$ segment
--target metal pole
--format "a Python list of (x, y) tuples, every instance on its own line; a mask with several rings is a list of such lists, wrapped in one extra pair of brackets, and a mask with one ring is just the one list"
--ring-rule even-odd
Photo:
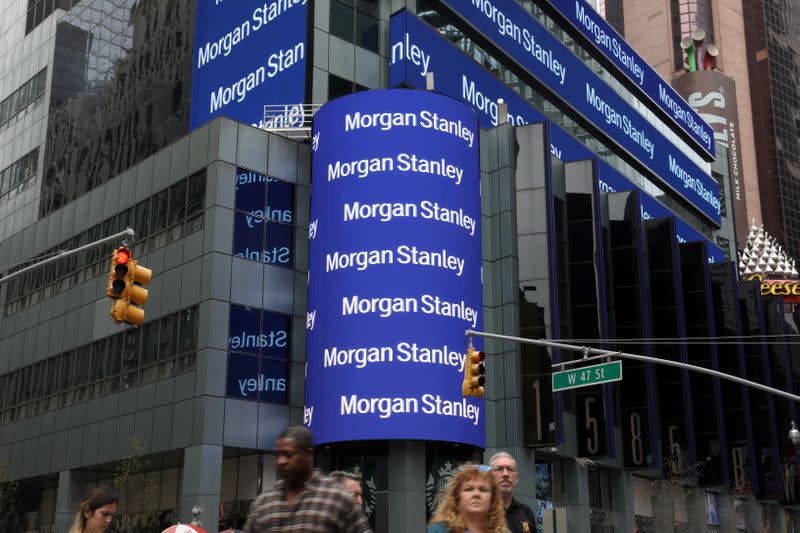
[(675, 361), (628, 353), (574, 345), (539, 339), (531, 339), (470, 330), (466, 330), (465, 336), (476, 336), (543, 346), (594, 354), (594, 357), (587, 357), (580, 360), (553, 364), (552, 367), (561, 367), (578, 362), (607, 358), (614, 356), (626, 359), (638, 360), (696, 371), (719, 378), (724, 379), (780, 396), (795, 401), (800, 401), (800, 396), (796, 395), (758, 383), (710, 369)]
[(54, 261), (59, 260), (111, 241), (126, 237), (133, 237), (135, 234), (134, 229), (129, 228), (119, 233), (79, 247), (72, 250), (65, 250), (47, 259), (38, 262), (13, 273), (0, 278), (0, 285), (1, 285), (26, 272), (45, 265)]

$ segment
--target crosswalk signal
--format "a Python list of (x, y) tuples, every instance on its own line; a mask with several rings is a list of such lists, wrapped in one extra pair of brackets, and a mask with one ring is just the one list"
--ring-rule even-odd
[(144, 305), (148, 298), (148, 290), (142, 286), (150, 282), (152, 275), (151, 270), (138, 264), (132, 257), (131, 250), (123, 246), (113, 251), (106, 295), (113, 299), (110, 315), (116, 324), (125, 323), (133, 325), (141, 325), (144, 321), (145, 312), (140, 306)]
[(485, 367), (484, 363), (485, 357), (485, 352), (479, 351), (470, 345), (467, 352), (464, 369), (464, 380), (462, 386), (462, 395), (480, 398), (484, 396), (485, 372)]

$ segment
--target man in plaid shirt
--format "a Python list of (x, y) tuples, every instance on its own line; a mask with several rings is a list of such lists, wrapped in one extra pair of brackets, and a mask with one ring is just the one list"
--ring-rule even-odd
[(313, 441), (310, 431), (302, 426), (292, 426), (283, 431), (275, 443), (276, 467), (279, 480), (274, 486), (260, 495), (251, 506), (249, 517), (244, 527), (244, 533), (292, 532), (315, 533), (372, 533), (369, 524), (361, 508), (349, 493), (344, 490), (340, 483), (321, 475), (319, 471), (313, 469), (314, 456)]

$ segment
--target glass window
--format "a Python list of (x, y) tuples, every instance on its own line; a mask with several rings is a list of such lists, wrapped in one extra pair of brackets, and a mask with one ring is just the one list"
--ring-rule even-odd
[(51, 358), (47, 361), (48, 367), (48, 383), (45, 392), (45, 396), (50, 396), (57, 393), (59, 388), (59, 371), (61, 363), (61, 356), (58, 355)]
[(261, 309), (242, 306), (232, 304), (230, 309), (229, 332), (229, 349), (244, 352), (255, 354), (259, 353), (261, 334), (260, 324), (261, 316)]
[(353, 42), (354, 28), (354, 11), (351, 2), (344, 2), (341, 0), (332, 0), (331, 5), (330, 33), (349, 42)]
[(259, 400), (264, 402), (279, 403), (288, 403), (287, 383), (288, 371), (288, 364), (284, 362), (262, 357), (260, 363), (260, 369), (259, 382), (260, 393)]
[(141, 335), (141, 328), (133, 328), (126, 331), (124, 335), (122, 370), (127, 371), (138, 368), (139, 364), (139, 350)]
[(291, 320), (289, 316), (281, 314), (264, 311), (261, 338), (262, 354), (273, 357), (284, 359), (288, 359), (289, 355), (289, 342), (291, 327)]
[(356, 30), (356, 44), (375, 53), (379, 53), (379, 23), (378, 19), (370, 15), (359, 10), (357, 13)]
[(193, 371), (196, 369), (196, 352), (189, 352), (178, 357), (177, 363), (177, 372), (180, 374)]
[(123, 342), (124, 332), (113, 335), (108, 340), (108, 346), (105, 372), (104, 376), (106, 377), (118, 375), (120, 373), (122, 365), (123, 349)]
[(30, 81), (22, 85), (19, 90), (18, 105), (20, 110), (24, 109), (27, 105), (29, 100), (30, 89), (31, 89)]
[(10, 101), (10, 117), (13, 117), (18, 112), (19, 96), (19, 91), (15, 91), (11, 96)]
[(75, 368), (75, 385), (84, 385), (88, 383), (91, 375), (91, 351), (92, 353), (91, 345), (87, 345), (77, 349), (77, 358)]
[(37, 86), (38, 88), (39, 94), (43, 94), (46, 90), (47, 69), (46, 68), (39, 72), (38, 77), (39, 78)]
[(205, 169), (197, 173), (196, 173), (189, 177), (188, 186), (188, 194), (187, 217), (190, 217), (202, 212), (204, 208), (205, 198), (206, 173)]
[(157, 360), (158, 355), (159, 337), (159, 330), (160, 320), (155, 320), (143, 325), (141, 362), (143, 366), (153, 363)]
[(357, 6), (359, 10), (367, 13), (375, 17), (379, 17), (379, 0), (357, 0)]
[(20, 178), (19, 174), (20, 170), (20, 166), (17, 161), (11, 165), (11, 175), (10, 179), (11, 187), (15, 186), (20, 182)]
[(264, 217), (264, 208), (267, 180), (267, 176), (241, 168), (237, 168), (237, 175), (235, 189), (235, 209), (242, 212), (249, 213), (262, 218)]
[(294, 202), (295, 188), (293, 184), (273, 178), (269, 178), (268, 187), (266, 218), (271, 221), (292, 224), (294, 220)]
[(345, 79), (330, 75), (329, 78), (329, 100), (342, 96), (363, 90), (366, 90), (367, 88)]
[(108, 350), (108, 339), (101, 339), (92, 344), (91, 375), (90, 377), (92, 382), (95, 382), (103, 379), (105, 375), (105, 363)]
[(117, 232), (122, 231), (126, 229), (132, 225), (133, 208), (124, 211), (117, 216), (117, 225), (114, 231)]
[(197, 339), (199, 330), (198, 307), (191, 307), (180, 312), (180, 344), (179, 349), (180, 353), (190, 352), (195, 350), (197, 346)]
[(29, 173), (32, 175), (38, 172), (38, 166), (39, 148), (37, 147), (29, 153)]
[(137, 238), (142, 239), (150, 236), (151, 233), (150, 228), (150, 199), (146, 199), (136, 205), (133, 223), (135, 224)]
[(5, 401), (6, 408), (10, 408), (17, 405), (17, 397), (19, 377), (20, 372), (15, 372), (10, 374), (8, 378), (6, 393), (6, 403)]
[(32, 7), (28, 9), (26, 19), (26, 34), (31, 32), (35, 26), (35, 9), (36, 8)]
[(29, 366), (24, 368), (20, 371), (18, 401), (19, 404), (25, 404), (29, 402), (32, 396), (31, 385), (31, 381), (30, 377), (32, 372), (32, 367)]
[[(115, 216), (104, 221), (102, 225), (102, 231), (100, 237), (103, 238), (115, 234), (117, 231), (117, 217)], [(116, 245), (115, 243), (106, 243), (106, 244), (98, 248), (98, 259), (103, 262), (104, 268), (108, 259), (111, 255)]]
[(10, 115), (10, 98), (5, 98), (0, 105), (0, 124), (5, 123), (8, 119)]
[(21, 183), (28, 175), (28, 154), (25, 154), (19, 159), (14, 163), (18, 168), (17, 172), (18, 174), (18, 179)]
[(59, 375), (59, 388), (61, 392), (65, 392), (71, 388), (73, 384), (73, 378), (75, 358), (75, 351), (73, 350), (63, 354), (61, 358), (61, 367)]
[(140, 375), (138, 370), (134, 370), (123, 374), (120, 385), (121, 390), (125, 391), (130, 389), (139, 385), (139, 379)]
[(234, 255), (248, 259), (258, 261), (262, 260), (264, 252), (264, 228), (265, 224), (263, 220), (251, 214), (236, 212), (234, 215), (234, 230), (233, 247), (232, 251)]
[(28, 97), (30, 101), (34, 101), (40, 93), (39, 82), (39, 78), (38, 74), (28, 82), (29, 86), (29, 92)]
[(184, 221), (186, 214), (186, 206), (187, 180), (184, 179), (170, 187), (169, 192), (169, 225), (170, 227), (178, 224)]
[(159, 354), (159, 360), (169, 359), (177, 355), (177, 346), (179, 317), (179, 313), (174, 313), (161, 319), (161, 328)]
[[(95, 246), (84, 252), (84, 266), (92, 265), (98, 260), (100, 259), (100, 251), (101, 247)], [(100, 239), (101, 231), (101, 225), (96, 225), (88, 230), (88, 242), (95, 242)]]
[(227, 380), (227, 389), (226, 396), (251, 400), (258, 400), (258, 383), (259, 357), (237, 353), (229, 353), (228, 357)]
[(294, 231), (293, 227), (274, 223), (264, 223), (267, 225), (266, 232), (266, 242), (262, 258), (263, 262), (290, 268), (292, 265), (293, 237)]
[(168, 220), (168, 197), (169, 191), (165, 189), (153, 197), (152, 196), (151, 216), (151, 233), (155, 234), (166, 228)]
[(40, 362), (33, 366), (33, 370), (31, 372), (31, 400), (37, 400), (44, 397), (44, 391), (47, 383), (46, 366), (44, 362)]

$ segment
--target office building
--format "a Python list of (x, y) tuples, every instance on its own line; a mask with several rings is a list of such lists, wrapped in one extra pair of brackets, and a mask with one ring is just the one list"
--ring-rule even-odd
[[(628, 47), (621, 62), (583, 32), (557, 1), (345, 0), (246, 2), (70, 1), (2, 2), (0, 34), (0, 261), (12, 274), (34, 261), (133, 227), (132, 256), (154, 272), (142, 327), (118, 326), (111, 321), (106, 290), (113, 242), (31, 270), (0, 285), (0, 474), (19, 481), (8, 529), (65, 532), (84, 490), (98, 484), (115, 485), (126, 503), (118, 527), (127, 531), (191, 520), (193, 506), (207, 531), (242, 527), (251, 500), (275, 479), (273, 440), (288, 424), (310, 423), (314, 396), (306, 391), (306, 364), (322, 357), (306, 338), (318, 319), (309, 305), (309, 263), (315, 252), (311, 173), (315, 142), (303, 116), (317, 105), (365, 89), (427, 87), (472, 107), (480, 129), (480, 207), (483, 283), (482, 328), (506, 335), (558, 339), (705, 366), (791, 391), (799, 390), (793, 346), (774, 342), (704, 343), (709, 337), (779, 335), (792, 331), (779, 296), (762, 297), (756, 282), (739, 282), (732, 254), (732, 210), (727, 166), (719, 163), (711, 129)], [(361, 413), (316, 450), (320, 468), (355, 470), (364, 477), (366, 511), (377, 532), (420, 531), (454, 468), (463, 460), (484, 461), (501, 448), (514, 453), (523, 476), (517, 495), (571, 531), (663, 531), (665, 527), (788, 530), (796, 497), (797, 467), (785, 437), (796, 410), (790, 401), (719, 379), (626, 360), (622, 382), (553, 394), (551, 363), (568, 362), (581, 355), (486, 339), (486, 399), (468, 399), (485, 425), (485, 435), (441, 440), (407, 436), (363, 439), (365, 433), (395, 428), (375, 414)], [(612, 37), (613, 33), (588, 5), (580, 20)], [(461, 373), (450, 367), (452, 397), (460, 399)], [(475, 315), (454, 313), (450, 322), (465, 330)], [(445, 342), (459, 354), (467, 347), (461, 335)], [(343, 369), (359, 387), (357, 363)], [(647, 78), (657, 87), (639, 85), (631, 76)], [(462, 229), (479, 230), (461, 215)]]

